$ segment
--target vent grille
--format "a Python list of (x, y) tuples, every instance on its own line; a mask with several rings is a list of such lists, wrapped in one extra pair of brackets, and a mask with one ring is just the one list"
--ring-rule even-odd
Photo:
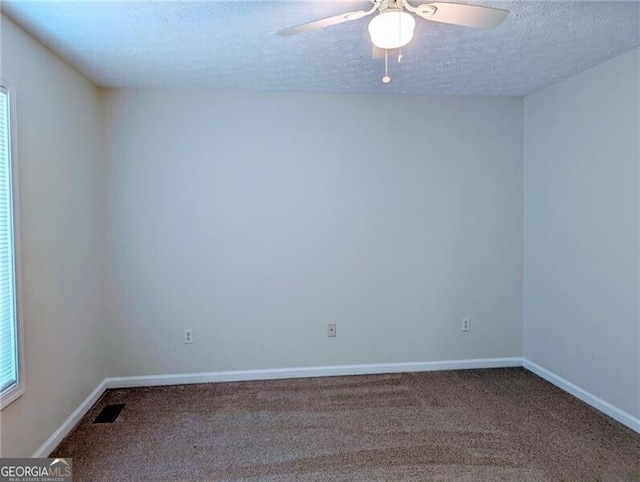
[(125, 405), (123, 404), (111, 404), (105, 406), (95, 419), (93, 423), (95, 424), (104, 423), (112, 423), (116, 420), (123, 409)]

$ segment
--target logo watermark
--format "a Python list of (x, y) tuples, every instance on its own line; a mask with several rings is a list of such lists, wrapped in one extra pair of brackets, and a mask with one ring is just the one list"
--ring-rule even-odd
[(72, 458), (0, 458), (0, 482), (72, 482)]

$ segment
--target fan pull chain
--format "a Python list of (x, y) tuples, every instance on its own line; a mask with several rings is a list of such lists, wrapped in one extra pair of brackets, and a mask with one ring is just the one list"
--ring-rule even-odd
[[(399, 40), (403, 39), (402, 38), (402, 23), (401, 18), (402, 17), (398, 16), (399, 25), (398, 29), (399, 35)], [(402, 46), (400, 46), (398, 50), (398, 54), (397, 61), (399, 63), (401, 63), (403, 57), (402, 54)], [(401, 10), (402, 12), (402, 8), (401, 6)]]
[(388, 74), (388, 49), (385, 49), (385, 75), (382, 79), (382, 82), (386, 84), (389, 83), (391, 79), (390, 78)]

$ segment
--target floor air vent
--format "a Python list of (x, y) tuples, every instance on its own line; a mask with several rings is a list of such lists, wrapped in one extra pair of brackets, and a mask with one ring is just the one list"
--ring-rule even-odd
[(121, 412), (124, 407), (124, 404), (109, 404), (111, 405), (106, 405), (96, 418), (93, 423), (95, 424), (102, 423), (113, 423), (117, 418)]

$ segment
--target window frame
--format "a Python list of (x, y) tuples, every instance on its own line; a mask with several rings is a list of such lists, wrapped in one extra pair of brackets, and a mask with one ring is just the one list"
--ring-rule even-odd
[(6, 89), (8, 95), (9, 117), (8, 121), (9, 165), (11, 176), (11, 194), (13, 221), (14, 279), (16, 339), (17, 382), (15, 386), (0, 395), (0, 410), (4, 410), (9, 405), (25, 393), (26, 388), (25, 371), (23, 316), (22, 292), (21, 231), (19, 201), (19, 194), (17, 142), (17, 118), (16, 101), (17, 91), (15, 82), (4, 76), (0, 76), (0, 86)]

